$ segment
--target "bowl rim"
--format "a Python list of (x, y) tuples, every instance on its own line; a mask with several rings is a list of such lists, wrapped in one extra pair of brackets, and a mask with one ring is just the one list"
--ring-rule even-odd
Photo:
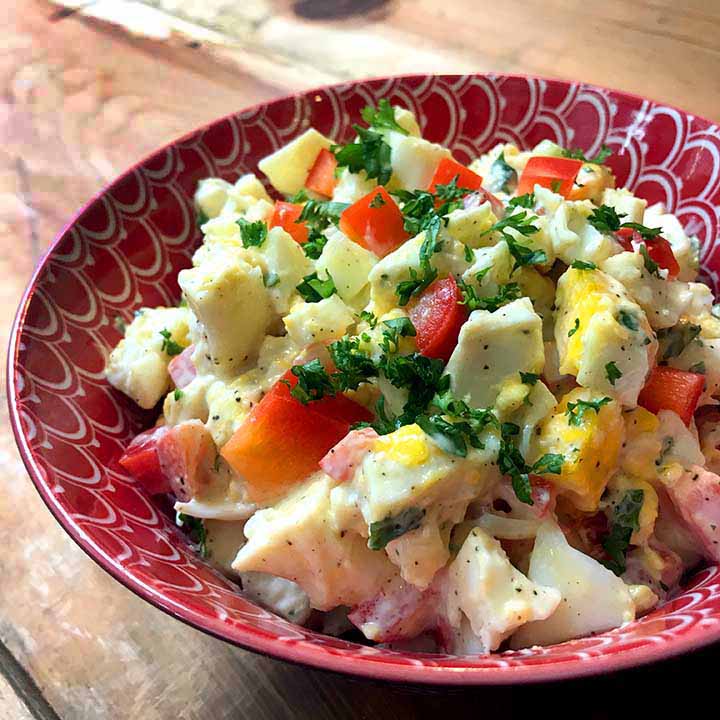
[(671, 104), (601, 85), (557, 77), (518, 73), (479, 72), (475, 73), (416, 73), (370, 77), (328, 84), (277, 96), (239, 109), (217, 118), (177, 137), (144, 156), (93, 195), (67, 222), (39, 258), (22, 295), (10, 331), (6, 370), (6, 389), (10, 423), (21, 458), (29, 476), (46, 507), (67, 534), (96, 564), (123, 586), (159, 610), (206, 634), (246, 650), (276, 659), (321, 670), (385, 682), (441, 686), (467, 686), (527, 684), (573, 679), (608, 673), (650, 664), (703, 648), (720, 640), (720, 624), (710, 628), (696, 628), (680, 637), (673, 637), (665, 642), (621, 649), (612, 653), (555, 660), (546, 664), (485, 667), (459, 667), (438, 661), (434, 666), (379, 660), (370, 655), (344, 656), (308, 642), (283, 642), (277, 637), (270, 637), (245, 623), (233, 622), (231, 634), (222, 620), (204, 615), (163, 595), (126, 572), (123, 567), (101, 551), (62, 507), (50, 490), (34, 457), (22, 427), (15, 373), (27, 311), (39, 281), (52, 255), (65, 236), (101, 198), (111, 192), (124, 178), (171, 148), (241, 113), (249, 113), (272, 104), (305, 97), (324, 90), (380, 81), (423, 79), (433, 77), (455, 80), (470, 76), (543, 81), (565, 85), (577, 85), (606, 91), (623, 98), (660, 105), (711, 125), (717, 123)]

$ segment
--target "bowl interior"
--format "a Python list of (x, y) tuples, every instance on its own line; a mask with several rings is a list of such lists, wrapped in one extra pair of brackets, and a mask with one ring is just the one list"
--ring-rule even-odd
[(717, 566), (697, 572), (681, 595), (632, 625), (611, 632), (550, 647), (476, 657), (412, 654), (367, 647), (317, 634), (287, 622), (243, 599), (235, 586), (195, 556), (167, 516), (116, 464), (126, 442), (155, 419), (108, 386), (102, 374), (107, 352), (121, 337), (114, 323), (142, 305), (175, 304), (179, 297), (176, 273), (188, 264), (199, 239), (191, 198), (198, 180), (213, 175), (233, 181), (242, 173), (256, 171), (256, 162), (310, 126), (341, 141), (349, 138), (363, 106), (385, 97), (416, 112), (425, 138), (450, 146), (458, 159), (466, 162), (503, 140), (529, 148), (545, 137), (593, 155), (604, 142), (614, 151), (609, 162), (619, 182), (653, 202), (663, 202), (700, 241), (704, 279), (717, 290), (720, 262), (717, 235), (720, 194), (720, 132), (716, 126), (670, 107), (595, 86), (521, 77), (475, 75), (467, 76), (419, 76), (368, 81), (326, 88), (269, 103), (226, 117), (166, 147), (128, 172), (87, 206), (60, 237), (39, 267), (20, 308), (10, 349), (9, 400), (19, 446), (34, 482), (56, 517), (83, 548), (120, 581), (164, 610), (231, 642), (283, 658), (362, 675), (407, 681), (458, 683), (513, 682), (592, 673), (647, 661), (702, 644), (720, 637), (720, 586)]

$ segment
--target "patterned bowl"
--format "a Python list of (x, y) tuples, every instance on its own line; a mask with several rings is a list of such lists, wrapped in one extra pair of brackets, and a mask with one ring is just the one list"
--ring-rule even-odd
[(695, 574), (677, 597), (645, 617), (621, 629), (549, 647), (471, 657), (402, 653), (328, 637), (289, 623), (244, 599), (233, 584), (196, 557), (166, 514), (118, 467), (117, 458), (128, 441), (154, 419), (109, 387), (102, 374), (106, 353), (120, 338), (113, 320), (128, 317), (141, 305), (174, 304), (180, 297), (175, 275), (188, 264), (199, 239), (191, 200), (198, 180), (211, 175), (233, 180), (256, 167), (257, 161), (312, 125), (328, 136), (347, 140), (363, 106), (384, 97), (413, 109), (427, 138), (451, 147), (459, 160), (466, 161), (504, 140), (529, 148), (545, 137), (594, 154), (604, 141), (614, 152), (610, 162), (620, 185), (626, 184), (651, 202), (663, 201), (701, 241), (704, 278), (717, 288), (720, 254), (717, 241), (720, 198), (720, 131), (716, 125), (671, 107), (607, 89), (552, 80), (494, 75), (415, 76), (358, 82), (311, 91), (232, 114), (173, 143), (130, 170), (99, 195), (62, 232), (36, 270), (18, 310), (9, 348), (8, 399), (16, 440), (31, 478), (55, 517), (81, 547), (121, 583), (166, 612), (198, 628), (237, 645), (283, 659), (360, 676), (417, 683), (490, 684), (548, 680), (599, 673), (652, 661), (720, 639), (720, 570), (714, 565)]

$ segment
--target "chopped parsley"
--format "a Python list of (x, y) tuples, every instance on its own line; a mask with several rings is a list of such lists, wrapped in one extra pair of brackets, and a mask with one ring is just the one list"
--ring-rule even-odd
[(465, 261), (469, 263), (473, 262), (474, 258), (474, 255), (472, 250), (469, 245), (465, 245), (464, 248), (464, 257)]
[(593, 411), (598, 414), (602, 406), (612, 402), (611, 397), (604, 397), (597, 400), (592, 400), (588, 401), (580, 399), (575, 402), (568, 402), (565, 414), (568, 419), (568, 424), (576, 427), (581, 425), (583, 421), (585, 413), (589, 411)]
[(556, 179), (551, 181), (550, 185), (550, 189), (555, 193), (559, 193), (560, 190), (562, 185), (562, 181), (558, 179)]
[(499, 232), (507, 244), (511, 254), (515, 261), (513, 272), (520, 267), (543, 263), (547, 262), (547, 254), (542, 250), (534, 250), (522, 244), (512, 235), (508, 232), (510, 228), (525, 238), (538, 232), (539, 228), (532, 223), (538, 219), (524, 210), (508, 216), (498, 221), (480, 235), (482, 236), (494, 232)]
[(375, 209), (386, 205), (386, 201), (383, 199), (382, 195), (379, 191), (373, 198), (370, 203), (368, 207)]
[(575, 260), (571, 265), (572, 268), (578, 270), (597, 270), (597, 265), (592, 262), (588, 262), (580, 260)]
[(574, 321), (574, 326), (568, 332), (566, 336), (571, 337), (576, 334), (580, 327), (580, 320), (577, 316)]
[(563, 156), (568, 158), (581, 160), (583, 162), (595, 164), (603, 164), (612, 154), (612, 152), (608, 146), (603, 143), (598, 154), (591, 158), (587, 158), (582, 150), (578, 148), (563, 150)]
[(328, 238), (324, 235), (311, 230), (308, 241), (301, 246), (306, 256), (311, 259), (316, 260), (320, 257), (324, 248), (328, 241)]
[(508, 203), (508, 207), (520, 207), (528, 209), (534, 208), (536, 201), (534, 192), (530, 192), (510, 199)]
[(532, 467), (532, 471), (539, 474), (561, 474), (564, 461), (564, 457), (562, 454), (554, 453), (546, 453), (535, 462)]
[(319, 279), (316, 272), (304, 277), (302, 282), (295, 288), (306, 302), (314, 303), (328, 298), (337, 291), (332, 277), (328, 274), (327, 279), (323, 280)]
[(520, 371), (520, 377), (522, 383), (534, 386), (540, 378), (540, 375), (533, 373)]
[(656, 332), (659, 343), (659, 359), (663, 362), (680, 355), (700, 334), (701, 330), (701, 326), (687, 322), (681, 322), (673, 327), (660, 329)]
[(412, 337), (416, 336), (416, 330), (410, 318), (406, 317), (400, 317), (382, 322), (387, 327), (383, 331), (383, 337), (381, 343), (384, 352), (388, 354), (397, 352), (399, 340), (400, 337)]
[(626, 569), (626, 555), (633, 532), (639, 529), (639, 517), (644, 499), (644, 491), (640, 489), (633, 489), (627, 491), (613, 509), (609, 534), (605, 536), (602, 545), (610, 559), (602, 562), (605, 566), (618, 576), (622, 575)]
[(161, 351), (165, 351), (168, 356), (175, 356), (181, 354), (185, 348), (172, 339), (171, 333), (168, 329), (164, 329), (159, 332), (163, 339), (161, 347)]
[(706, 373), (706, 367), (704, 361), (700, 361), (690, 366), (689, 371), (693, 373), (705, 375)]
[(338, 223), (342, 212), (350, 205), (347, 203), (328, 201), (308, 200), (304, 205), (301, 213), (296, 222), (297, 223), (306, 223), (308, 227), (320, 231), (326, 229), (329, 225)]
[(371, 312), (366, 310), (362, 310), (358, 316), (359, 320), (367, 322), (370, 328), (373, 329), (377, 326), (378, 318)]
[(369, 378), (376, 377), (378, 373), (378, 369), (375, 363), (369, 355), (360, 349), (360, 339), (347, 336), (330, 344), (328, 348), (330, 356), (336, 368), (332, 381), (335, 388), (340, 391), (351, 390), (356, 390), (362, 382), (366, 382)]
[(637, 331), (639, 328), (639, 322), (637, 317), (633, 314), (627, 310), (621, 309), (618, 314), (617, 321), (622, 325), (628, 329), (632, 331)]
[[(302, 365), (294, 365), (291, 369), (292, 374), (298, 379), (297, 383), (290, 391), (291, 396), (303, 404), (320, 399), (326, 396), (335, 396), (335, 388), (329, 375), (318, 358)], [(283, 380), (286, 385), (290, 388), (290, 382)]]
[(181, 527), (185, 528), (191, 541), (198, 547), (198, 552), (203, 559), (209, 558), (210, 553), (207, 544), (207, 532), (202, 519), (197, 518), (181, 513), (177, 514), (177, 524)]
[(394, 386), (408, 391), (408, 398), (398, 419), (401, 425), (408, 424), (415, 422), (418, 416), (423, 413), (436, 393), (448, 389), (444, 386), (449, 383), (449, 376), (443, 377), (444, 364), (441, 359), (429, 358), (416, 352), (406, 355), (384, 356), (381, 360), (382, 370), (388, 381)]
[(632, 222), (622, 222), (622, 218), (626, 215), (622, 213), (618, 214), (614, 207), (603, 205), (593, 210), (592, 214), (588, 217), (588, 222), (599, 231), (605, 233), (613, 233), (618, 231), (623, 228), (629, 228), (638, 232), (641, 238), (646, 241), (652, 241), (658, 237), (662, 232), (662, 228), (650, 228), (641, 224)]
[(623, 373), (619, 369), (614, 361), (609, 361), (605, 366), (605, 370), (606, 376), (611, 385), (615, 386), (616, 381), (622, 377)]
[(517, 180), (517, 173), (505, 160), (503, 151), (490, 166), (490, 174), (488, 188), (492, 191), (501, 191), (508, 194), (512, 193)]
[[(393, 193), (401, 203), (401, 210), (403, 214), (403, 226), (406, 232), (413, 237), (424, 232), (424, 238), (419, 251), (420, 269), (409, 267), (410, 278), (397, 284), (396, 291), (399, 306), (407, 305), (411, 297), (419, 295), (436, 279), (438, 274), (431, 262), (432, 256), (442, 250), (443, 244), (439, 231), (448, 222), (448, 213), (463, 206), (461, 198), (472, 191), (467, 188), (457, 187), (457, 175), (450, 183), (437, 185), (434, 194), (427, 191), (412, 191), (398, 190)], [(466, 251), (465, 257), (469, 263), (473, 260)]]
[(401, 307), (407, 305), (411, 297), (419, 295), (437, 278), (438, 274), (436, 269), (432, 267), (428, 260), (422, 267), (420, 274), (412, 267), (409, 268), (410, 279), (402, 281), (396, 286), (396, 293), (398, 297), (398, 305)]
[(370, 523), (369, 530), (368, 547), (372, 550), (381, 550), (385, 548), (388, 543), (400, 537), (406, 533), (419, 528), (426, 513), (425, 509), (420, 508), (410, 507), (393, 516), (389, 516), (382, 520)]
[(492, 411), (487, 409), (472, 409), (465, 402), (454, 397), (447, 389), (433, 397), (430, 405), (438, 409), (441, 414), (419, 415), (415, 420), (426, 433), (446, 452), (463, 457), (467, 454), (468, 445), (480, 449), (485, 446), (478, 435), (489, 425), (497, 426), (498, 422), (496, 417)]
[(174, 391), (173, 396), (175, 401), (179, 401), (184, 395), (184, 393), (181, 389), (177, 388)]
[(346, 167), (353, 173), (364, 171), (369, 179), (377, 179), (379, 184), (384, 185), (388, 182), (392, 174), (391, 157), (391, 149), (381, 134), (356, 124), (352, 127), (357, 133), (358, 141), (342, 146), (337, 144), (330, 147), (335, 156), (339, 167)]
[(639, 252), (643, 258), (644, 266), (650, 275), (655, 275), (656, 277), (660, 277), (659, 266), (656, 262), (652, 260), (650, 256), (647, 248), (645, 244), (641, 244), (639, 248)]
[(266, 288), (271, 288), (275, 286), (280, 282), (280, 278), (278, 274), (270, 270), (266, 275), (263, 275), (263, 281)]
[(361, 112), (362, 119), (372, 128), (378, 130), (390, 130), (398, 132), (404, 135), (408, 135), (407, 131), (396, 122), (394, 110), (388, 100), (383, 98), (378, 103), (378, 107), (368, 106), (364, 107)]
[(300, 204), (308, 201), (309, 197), (306, 190), (303, 188), (293, 195), (287, 197), (287, 202), (295, 204)]
[(249, 222), (241, 217), (235, 222), (239, 227), (243, 247), (248, 248), (253, 246), (257, 247), (261, 247), (268, 235), (268, 227), (264, 221)]
[(457, 284), (462, 296), (461, 304), (466, 305), (469, 311), (481, 309), (493, 312), (500, 307), (521, 297), (522, 295), (521, 289), (517, 283), (507, 283), (498, 287), (498, 293), (493, 296), (479, 296), (475, 288), (465, 282), (462, 278), (458, 278)]

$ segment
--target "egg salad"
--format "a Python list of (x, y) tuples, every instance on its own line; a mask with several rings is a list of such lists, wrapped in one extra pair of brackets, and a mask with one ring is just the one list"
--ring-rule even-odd
[(425, 139), (413, 114), (384, 100), (364, 110), (350, 142), (342, 144), (312, 127), (258, 163), (258, 174), (201, 180), (194, 198), (203, 241), (177, 280), (183, 295), (178, 307), (138, 308), (107, 360), (106, 379), (144, 409), (159, 409), (158, 422), (130, 443), (119, 463), (150, 495), (172, 495), (179, 525), (202, 557), (238, 583), (241, 593), (291, 621), (339, 635), (356, 627), (369, 641), (403, 649), (419, 638), (441, 651), (465, 655), (556, 643), (622, 626), (669, 598), (686, 572), (705, 560), (720, 561), (720, 436), (720, 324), (710, 289), (698, 281), (698, 245), (672, 214), (615, 185), (610, 150), (603, 145), (592, 153), (543, 141), (531, 151), (501, 143), (468, 164), (442, 146)]

